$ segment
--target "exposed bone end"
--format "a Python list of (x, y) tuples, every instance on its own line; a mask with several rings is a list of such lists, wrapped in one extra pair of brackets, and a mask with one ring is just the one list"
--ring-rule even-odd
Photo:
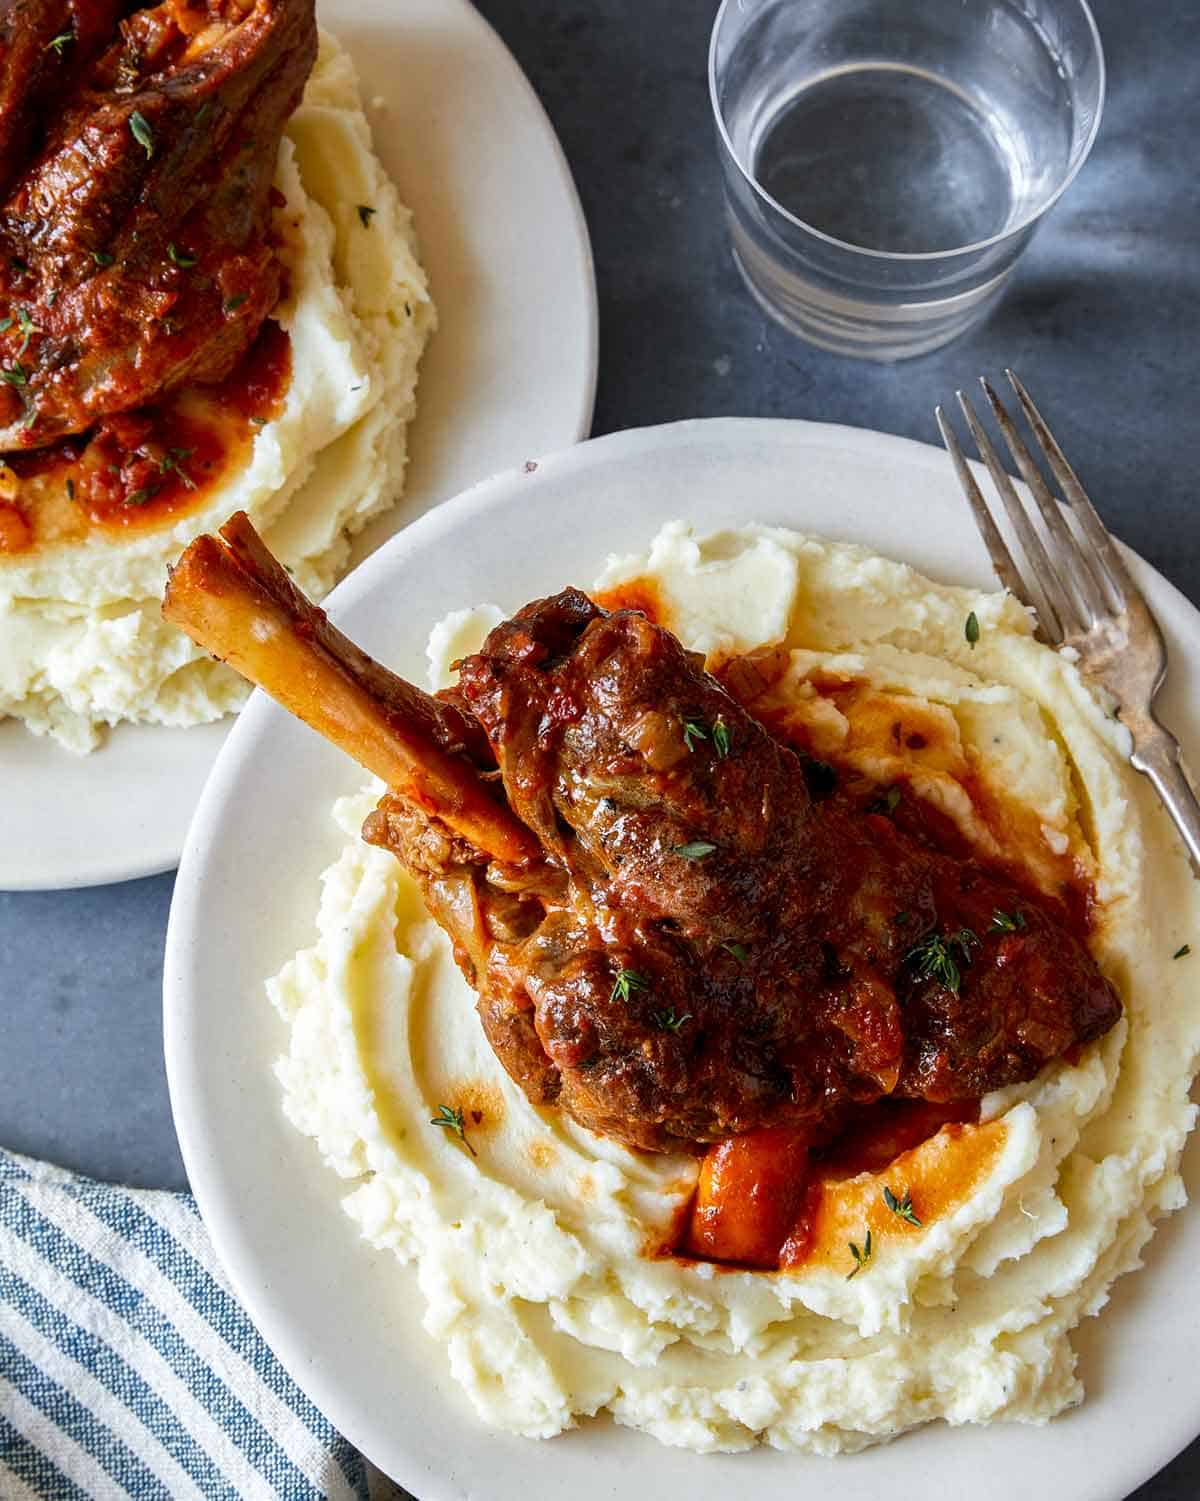
[(486, 743), (477, 724), (454, 707), (428, 695), (381, 666), (344, 637), (297, 588), (267, 548), (244, 513), (236, 513), (221, 529), (219, 537), (204, 535), (193, 540), (170, 575), (163, 603), (163, 616), (219, 659), (223, 660), (404, 797), (430, 813), (490, 857), (506, 864), (521, 865), (541, 859), (541, 849), (532, 833), (491, 792), (469, 755), (486, 756)]

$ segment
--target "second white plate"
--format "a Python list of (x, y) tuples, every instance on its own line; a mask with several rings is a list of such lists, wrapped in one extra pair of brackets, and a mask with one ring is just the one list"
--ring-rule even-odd
[[(709, 1501), (752, 1492), (758, 1501), (792, 1501), (836, 1492), (841, 1501), (928, 1494), (994, 1501), (1119, 1501), (1188, 1442), (1200, 1427), (1194, 1376), (1200, 1312), (1193, 1269), (1200, 1257), (1200, 1214), (1188, 1209), (1161, 1226), (1140, 1273), (1120, 1282), (1101, 1318), (1088, 1321), (1075, 1337), (1088, 1401), (1044, 1428), (999, 1424), (989, 1428), (931, 1427), (859, 1456), (829, 1462), (764, 1450), (739, 1456), (695, 1456), (600, 1422), (541, 1445), (484, 1429), (450, 1376), (446, 1353), (420, 1329), (421, 1296), (412, 1273), (362, 1242), (338, 1204), (346, 1187), (283, 1116), (271, 1064), (285, 1046), (284, 1030), (265, 1000), (262, 980), (313, 938), (319, 876), (343, 843), (328, 813), (334, 797), (362, 785), (360, 770), (258, 693), (234, 730), (201, 801), (177, 882), (166, 953), (164, 1012), (168, 1072), (177, 1129), (191, 1184), (221, 1259), (252, 1316), (293, 1376), (340, 1430), (423, 1501), (528, 1501), (528, 1497), (604, 1501), (631, 1493)], [(800, 423), (722, 420), (618, 434), (553, 457), (534, 473), (502, 476), (436, 510), (367, 561), (330, 599), (337, 625), (393, 668), (420, 679), (428, 626), (451, 609), (489, 599), (508, 609), (572, 583), (589, 585), (607, 554), (643, 548), (663, 521), (680, 517), (704, 530), (754, 520), (864, 543), (944, 581), (995, 588), (987, 558), (942, 451), (870, 432)], [(1200, 763), (1200, 615), (1161, 577), (1135, 558), (1130, 562), (1168, 637), (1173, 668), (1163, 714)], [(1200, 1177), (1200, 1152), (1194, 1139), (1183, 1166), (1190, 1190)]]
[[(544, 110), (511, 54), (466, 0), (320, 0), (319, 19), (346, 44), (357, 66), (378, 152), (414, 215), (440, 321), (422, 365), (405, 498), (398, 509), (368, 529), (355, 552), (356, 559), (431, 507), (491, 474), (559, 449), (586, 435), (591, 423), (597, 363), (596, 294), (587, 230), (566, 161)], [(75, 757), (11, 721), (0, 722), (0, 777), (5, 788), (0, 823), (0, 890), (59, 888), (99, 884), (156, 873), (176, 866), (199, 793), (229, 729), (229, 721), (184, 730), (122, 725), (90, 758)]]

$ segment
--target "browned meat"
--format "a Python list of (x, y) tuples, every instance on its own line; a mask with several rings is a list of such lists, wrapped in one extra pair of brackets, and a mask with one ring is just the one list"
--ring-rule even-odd
[(0, 5), (0, 192), (4, 192), (29, 157), (44, 114), (71, 91), (81, 73), (110, 42), (118, 15), (125, 8), (120, 0), (4, 0)]
[(300, 595), (242, 515), (190, 545), (171, 577), (163, 613), (384, 779), (392, 790), (365, 823), (364, 837), (395, 852), (414, 876), (473, 988), (486, 1034), (510, 1074), (537, 1104), (557, 1103), (586, 1125), (637, 1148), (675, 1150), (778, 1127), (792, 1143), (789, 1162), (861, 1104), (909, 1098), (952, 1108), (999, 1086), (1033, 1077), (1046, 1062), (1106, 1032), (1121, 1014), (1119, 1001), (1063, 909), (968, 858), (956, 858), (865, 807), (854, 788), (809, 787), (806, 765), (734, 700), (668, 632), (628, 609), (607, 614), (574, 589), (525, 608), (461, 665), (459, 689), (432, 700), (367, 658)]
[(246, 349), (280, 294), (280, 273), (268, 239), (271, 182), (281, 132), (300, 95), (317, 51), (313, 0), (171, 0), (131, 15), (112, 33), (117, 6), (98, 0), (10, 0), (0, 62), (0, 174), (8, 183), (0, 213), (0, 299), (11, 317), (0, 340), (0, 448), (36, 447), (89, 427), (104, 415), (143, 405), (183, 382), (220, 380)]
[[(632, 611), (607, 615), (575, 590), (523, 609), (461, 666), (460, 700), (481, 721), (495, 751), (507, 799), (567, 881), (558, 894), (528, 891), (503, 935), (488, 920), (498, 890), (481, 857), (461, 848), (448, 864), (414, 854), (418, 821), (403, 800), (386, 798), (365, 836), (396, 850), (430, 888), (443, 887), (432, 909), (457, 940), (460, 963), (479, 990), (482, 1024), (507, 1069), (538, 1101), (554, 1099), (591, 1128), (651, 1150), (716, 1140), (767, 1125), (829, 1123), (845, 1106), (895, 1094), (949, 1103), (1033, 1076), (1047, 1061), (1109, 1029), (1121, 1003), (1061, 914), (982, 866), (923, 846), (840, 793), (815, 800), (798, 755), (772, 737), (666, 632)], [(462, 942), (467, 909), (473, 941)]]

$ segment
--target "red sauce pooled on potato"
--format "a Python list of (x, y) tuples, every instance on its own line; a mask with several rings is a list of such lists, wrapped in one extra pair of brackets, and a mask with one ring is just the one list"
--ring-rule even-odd
[(93, 529), (111, 534), (154, 528), (203, 505), (218, 482), (247, 460), (256, 431), (281, 412), (291, 377), (291, 345), (287, 333), (273, 320), (267, 320), (237, 367), (218, 385), (186, 387), (157, 405), (103, 418), (91, 432), (66, 439), (48, 448), (4, 456), (19, 483), (18, 497), (0, 507), (0, 553), (18, 553), (44, 543), (79, 540)]

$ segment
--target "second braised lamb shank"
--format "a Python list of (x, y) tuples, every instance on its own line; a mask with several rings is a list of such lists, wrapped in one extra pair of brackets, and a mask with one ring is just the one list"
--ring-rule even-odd
[(215, 537), (198, 538), (173, 574), (165, 614), (356, 756), (393, 788), (366, 823), (364, 837), (395, 852), (421, 885), (429, 909), (449, 934), (496, 1055), (536, 1104), (556, 1103), (585, 1125), (642, 1150), (680, 1150), (770, 1126), (827, 1128), (850, 1108), (887, 1097), (955, 1103), (1034, 1076), (1048, 1061), (1104, 1033), (1120, 1016), (1120, 1000), (1060, 911), (974, 860), (944, 854), (840, 794), (814, 797), (801, 758), (754, 719), (670, 633), (633, 610), (605, 611), (574, 589), (526, 607), (461, 664), (458, 689), (433, 699), (397, 679), (352, 647), (294, 587), (241, 516)]
[(223, 379), (247, 348), (280, 294), (280, 271), (269, 241), (270, 193), (281, 133), (300, 96), (316, 55), (314, 0), (173, 0), (131, 13), (118, 0), (0, 0), (0, 300), (7, 314), (0, 335), (0, 451), (37, 447), (89, 428), (101, 417), (147, 404), (183, 383)]

